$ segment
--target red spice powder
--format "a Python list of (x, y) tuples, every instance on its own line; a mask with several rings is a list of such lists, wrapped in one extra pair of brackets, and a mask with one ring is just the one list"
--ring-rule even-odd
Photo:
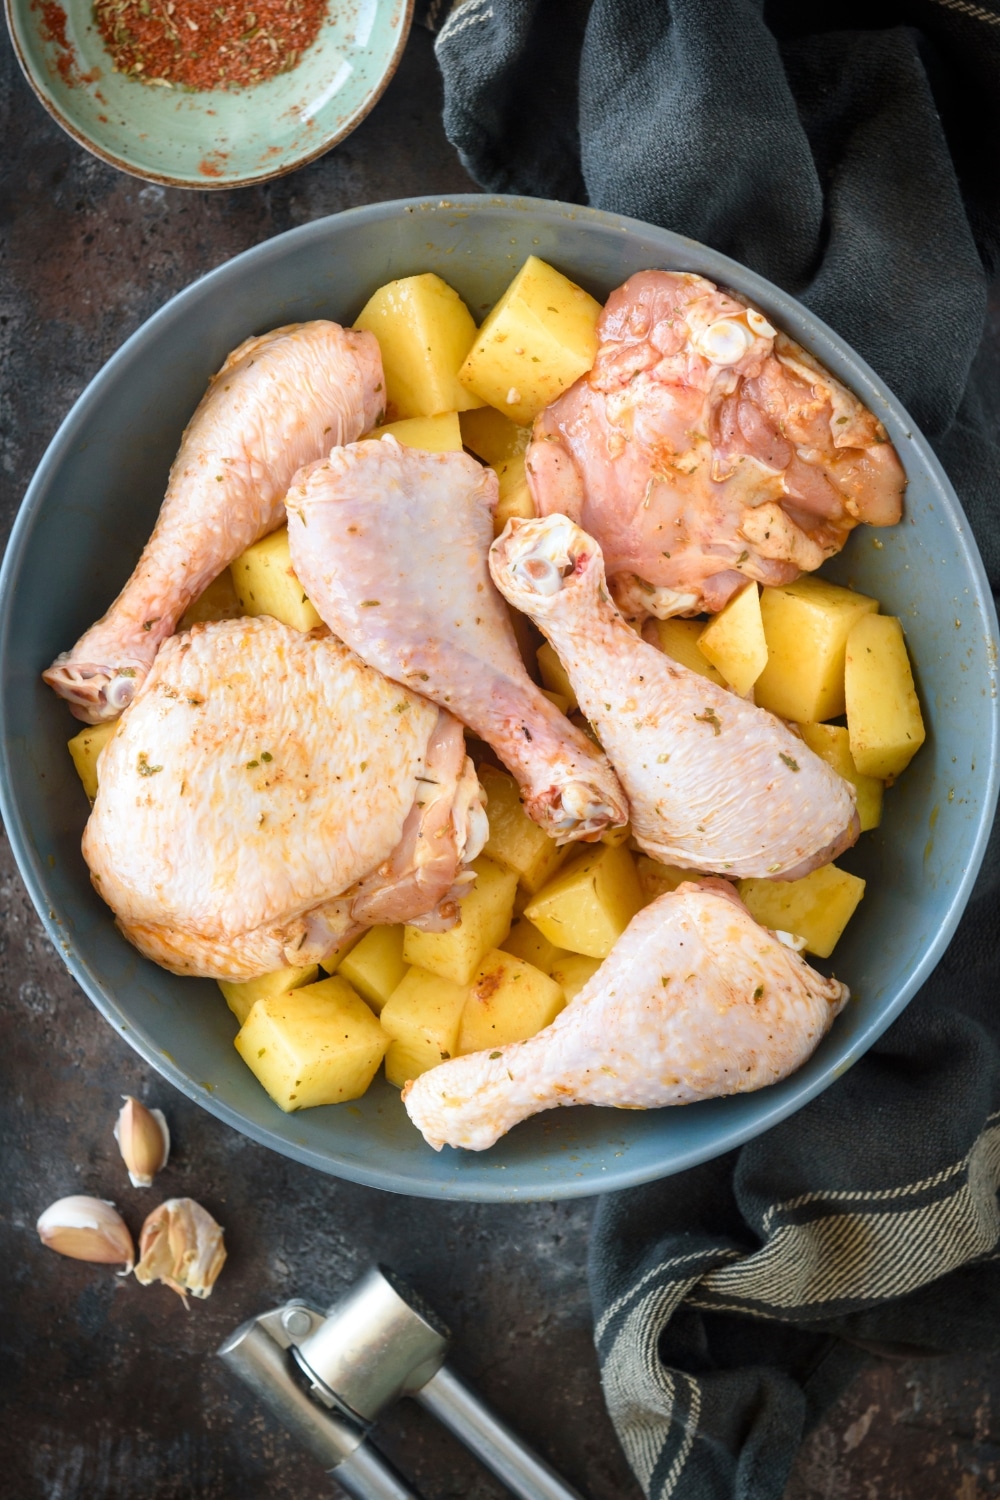
[(61, 6), (54, 0), (33, 0), (32, 8), (40, 13), (41, 19), (40, 29), (43, 39), (53, 44), (56, 50), (54, 63), (63, 81), (70, 88), (79, 80), (75, 56), (66, 34), (67, 15)]
[(112, 58), (115, 70), (148, 84), (194, 91), (248, 87), (295, 67), (305, 49), (313, 43), (327, 12), (327, 0), (94, 0), (94, 18)]

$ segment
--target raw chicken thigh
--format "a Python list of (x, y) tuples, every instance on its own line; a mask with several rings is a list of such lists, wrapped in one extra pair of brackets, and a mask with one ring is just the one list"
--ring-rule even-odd
[(602, 547), (611, 591), (626, 617), (637, 619), (716, 612), (751, 578), (765, 584), (787, 583), (838, 551), (858, 521), (886, 527), (900, 520), (905, 474), (880, 422), (801, 348), (740, 299), (694, 274), (648, 270), (633, 276), (610, 297), (598, 324), (600, 346), (594, 367), (537, 418), (527, 456), (529, 483), (539, 514), (565, 513), (596, 538)]
[(771, 932), (757, 925), (727, 882), (685, 883), (640, 911), (596, 974), (551, 1024), (529, 1040), (443, 1062), (407, 1085), (402, 1094), (409, 1116), (431, 1146), (484, 1150), (527, 1116), (558, 1106), (580, 1104), (651, 1109), (755, 1090), (787, 1077), (811, 1055), (850, 995), (846, 985), (818, 974)]
[(497, 490), (496, 475), (460, 452), (432, 453), (405, 448), (390, 437), (344, 447), (298, 474), (286, 499), (291, 553), (296, 573), (324, 621), (368, 663), (447, 708), (493, 747), (518, 780), (527, 812), (559, 842), (596, 838), (605, 827), (623, 825), (628, 818), (624, 794), (605, 757), (544, 696), (525, 673), (506, 608), (491, 583), (487, 562)]
[(284, 520), (284, 495), (296, 470), (339, 443), (352, 441), (374, 425), (384, 405), (381, 357), (375, 337), (325, 320), (284, 327), (246, 341), (228, 357), (191, 419), (174, 462), (156, 526), (129, 581), (107, 613), (44, 673), (44, 678), (71, 706), (76, 717), (94, 723), (115, 717), (131, 699), (150, 668), (162, 641), (171, 635), (188, 604), (240, 553)]
[(528, 615), (550, 640), (568, 673), (584, 715), (590, 720), (627, 793), (634, 837), (649, 854), (668, 863), (716, 873), (794, 879), (833, 859), (859, 835), (854, 788), (816, 755), (776, 717), (684, 667), (638, 637), (607, 597), (601, 553), (595, 541), (566, 517), (556, 515), (527, 522), (512, 520), (491, 548), (490, 565), (496, 585), (514, 607)]
[(411, 921), (431, 912), (444, 925), (458, 913), (452, 897), (463, 880), (462, 866), (477, 855), (489, 833), (479, 787), (459, 722), (422, 698), (388, 681), (323, 630), (304, 635), (266, 616), (201, 625), (167, 641), (99, 760), (100, 786), (82, 845), (96, 888), (114, 911), (123, 932), (145, 955), (177, 973), (244, 980), (289, 965), (316, 963), (358, 925)]

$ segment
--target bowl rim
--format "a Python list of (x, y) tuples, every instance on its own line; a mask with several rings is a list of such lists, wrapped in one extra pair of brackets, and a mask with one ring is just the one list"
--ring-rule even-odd
[[(553, 1201), (642, 1185), (713, 1159), (770, 1129), (819, 1095), (861, 1057), (896, 1018), (937, 966), (964, 912), (985, 853), (1000, 790), (1000, 693), (996, 692), (1000, 635), (992, 592), (972, 531), (957, 495), (927, 439), (874, 371), (831, 327), (779, 287), (708, 246), (639, 220), (569, 203), (511, 195), (463, 194), (389, 200), (341, 211), (284, 232), (238, 254), (187, 285), (144, 321), (100, 368), (74, 402), (44, 452), (16, 515), (0, 570), (0, 662), (8, 657), (12, 624), (13, 583), (39, 513), (50, 472), (58, 467), (64, 451), (101, 403), (104, 391), (150, 335), (185, 315), (187, 301), (224, 281), (236, 265), (282, 258), (289, 246), (324, 238), (332, 222), (362, 224), (389, 220), (403, 213), (539, 211), (624, 232), (661, 233), (722, 269), (732, 268), (743, 293), (802, 314), (835, 345), (848, 366), (856, 389), (876, 393), (907, 425), (916, 453), (938, 483), (954, 524), (955, 545), (978, 588), (983, 605), (981, 630), (994, 649), (989, 654), (994, 691), (987, 695), (989, 748), (978, 824), (968, 858), (934, 937), (891, 1002), (856, 1032), (846, 1055), (834, 1056), (813, 1078), (791, 1075), (781, 1093), (749, 1121), (714, 1131), (712, 1143), (688, 1146), (675, 1155), (666, 1171), (648, 1163), (630, 1166), (625, 1161), (599, 1185), (595, 1179), (566, 1179), (526, 1189), (504, 1182), (505, 1172), (484, 1173), (467, 1181), (460, 1171), (447, 1181), (431, 1175), (350, 1160), (338, 1161), (304, 1143), (286, 1140), (199, 1084), (134, 1027), (111, 992), (67, 939), (46, 894), (42, 862), (15, 801), (4, 702), (0, 695), (0, 809), (20, 874), (49, 939), (92, 1003), (148, 1064), (191, 1099), (242, 1134), (305, 1165), (363, 1185), (412, 1196), (484, 1202)], [(766, 1102), (768, 1089), (755, 1096)]]
[(157, 185), (191, 191), (221, 191), (253, 186), (287, 175), (316, 160), (342, 141), (363, 121), (378, 102), (397, 70), (411, 30), (415, 0), (403, 0), (403, 13), (396, 42), (382, 75), (345, 123), (333, 134), (285, 164), (242, 176), (224, 175), (196, 182), (153, 171), (141, 171), (133, 164), (98, 144), (63, 111), (54, 97), (43, 87), (22, 47), (14, 17), (16, 0), (4, 0), (4, 11), (8, 33), (20, 68), (32, 91), (49, 114), (75, 142), (100, 160), (131, 177)]

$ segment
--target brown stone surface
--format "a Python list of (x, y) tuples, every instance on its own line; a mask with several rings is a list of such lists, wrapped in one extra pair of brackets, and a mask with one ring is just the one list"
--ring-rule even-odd
[[(378, 1258), (409, 1275), (454, 1325), (456, 1366), (592, 1500), (637, 1500), (603, 1407), (592, 1346), (584, 1264), (591, 1203), (494, 1207), (400, 1199), (320, 1176), (260, 1148), (196, 1108), (149, 1070), (101, 1020), (63, 968), (41, 931), (4, 844), (0, 850), (0, 1126), (5, 1173), (0, 1202), (3, 1416), (0, 1431), (0, 1494), (15, 1500), (296, 1500), (332, 1493), (328, 1481), (212, 1357), (221, 1338), (252, 1312), (293, 1294), (328, 1298)], [(428, 35), (416, 31), (395, 80), (373, 115), (339, 149), (300, 172), (254, 190), (211, 194), (164, 190), (118, 174), (80, 151), (43, 112), (18, 74), (6, 37), (0, 48), (0, 470), (3, 535), (45, 445), (75, 396), (129, 333), (178, 289), (230, 256), (284, 229), (354, 204), (414, 193), (459, 191), (471, 185), (440, 132), (438, 84)], [(885, 1500), (919, 1493), (924, 1500), (1000, 1495), (993, 1393), (1000, 1391), (1000, 1362), (949, 1361), (872, 1366), (803, 1449), (788, 1499)], [(135, 1232), (160, 1193), (130, 1189), (110, 1133), (123, 1092), (163, 1106), (175, 1135), (175, 1155), (159, 1183), (165, 1194), (199, 1197), (226, 1227), (230, 1258), (212, 1300), (185, 1312), (173, 1294), (44, 1252), (34, 1237), (33, 1221), (50, 1200), (81, 1190), (115, 1199)], [(405, 1403), (379, 1429), (385, 1450), (431, 1500), (499, 1500), (501, 1488), (419, 1410)]]

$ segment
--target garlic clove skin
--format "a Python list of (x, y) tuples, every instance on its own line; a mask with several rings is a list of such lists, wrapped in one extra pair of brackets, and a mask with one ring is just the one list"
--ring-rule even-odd
[(114, 1128), (114, 1135), (133, 1186), (137, 1188), (151, 1186), (155, 1175), (168, 1163), (170, 1149), (170, 1133), (163, 1113), (158, 1109), (149, 1109), (132, 1096), (126, 1095)]
[(136, 1277), (144, 1286), (160, 1280), (185, 1299), (188, 1293), (200, 1298), (209, 1297), (226, 1258), (222, 1229), (207, 1211), (192, 1198), (170, 1199), (152, 1211), (143, 1225), (139, 1243), (140, 1258), (135, 1267)]
[(110, 1202), (83, 1195), (74, 1195), (59, 1200), (48, 1207), (37, 1221), (36, 1229), (43, 1244), (62, 1255), (87, 1262), (107, 1264), (123, 1264), (125, 1268), (120, 1274), (127, 1275), (133, 1269), (135, 1254), (132, 1238), (126, 1225)]

